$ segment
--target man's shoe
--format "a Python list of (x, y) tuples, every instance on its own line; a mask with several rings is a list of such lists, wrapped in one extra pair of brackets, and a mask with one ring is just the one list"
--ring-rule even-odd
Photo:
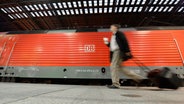
[(114, 85), (108, 85), (107, 87), (111, 89), (118, 89), (120, 88)]

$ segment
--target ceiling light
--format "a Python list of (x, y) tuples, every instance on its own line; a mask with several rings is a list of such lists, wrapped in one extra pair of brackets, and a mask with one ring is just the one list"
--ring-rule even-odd
[(115, 7), (115, 11), (113, 12), (117, 13), (117, 9), (119, 8)]
[(44, 16), (42, 12), (41, 11), (39, 12), (40, 16), (44, 17), (42, 16)]
[(134, 5), (136, 0), (132, 0), (131, 5)]
[(39, 17), (41, 16), (37, 13), (39, 12), (34, 12), (37, 17)]
[(25, 17), (21, 14), (17, 14), (22, 18), (23, 18)]
[(154, 6), (150, 7), (149, 12), (153, 12), (152, 11), (154, 7), (152, 7)]
[(97, 6), (98, 2), (97, 4), (97, 0), (94, 0), (94, 6)]
[(93, 1), (89, 0), (88, 3), (90, 7), (92, 6), (92, 2)]
[(123, 12), (127, 12), (127, 7), (124, 7), (124, 8)]
[(4, 10), (6, 9), (1, 8), (1, 9), (4, 13), (8, 13)]
[(25, 16), (23, 17), (28, 18), (28, 16), (24, 13), (22, 14)]
[(159, 2), (159, 0), (155, 0), (153, 3), (154, 5), (158, 3), (156, 2)]
[(169, 6), (165, 7), (166, 8), (162, 11), (165, 12), (168, 10)]
[(112, 7), (109, 7), (109, 13), (112, 13)]
[(139, 7), (138, 12), (141, 12), (143, 8), (144, 7)]
[(64, 8), (67, 8), (67, 6), (65, 2), (62, 3)]
[(88, 14), (88, 9), (85, 9), (85, 14)]
[(120, 5), (124, 5), (125, 0), (121, 0)]
[(108, 4), (108, 0), (105, 0), (104, 3), (105, 6), (109, 5)]
[(30, 9), (34, 11), (35, 10), (32, 5), (29, 5), (29, 7), (32, 8)]
[(43, 4), (44, 8), (47, 9), (48, 9), (48, 6), (45, 4)]
[(72, 8), (71, 2), (69, 2), (67, 3), (69, 8)]
[(83, 1), (83, 6), (86, 7), (87, 7), (87, 1)]
[(174, 7), (173, 6), (169, 8), (168, 12), (171, 12), (172, 11)]
[(172, 0), (168, 3), (171, 4), (175, 1), (177, 0)]
[(14, 12), (14, 10), (10, 7), (7, 8), (12, 12)]
[(75, 9), (75, 13), (78, 14), (79, 14), (79, 13), (78, 9)]
[(182, 11), (184, 7), (182, 7), (177, 11), (180, 12)]
[(22, 8), (21, 10), (20, 7), (16, 6), (17, 9), (21, 12), (22, 12)]
[(137, 0), (136, 5), (139, 5), (141, 2), (141, 0)]
[(57, 10), (57, 14), (60, 15), (61, 15), (61, 14), (60, 10)]
[(131, 0), (127, 0), (129, 1), (126, 1), (126, 5), (129, 5), (130, 1)]
[(62, 10), (62, 5), (59, 1), (58, 5), (60, 9), (61, 8)]
[(94, 13), (98, 13), (98, 8), (94, 8)]
[(99, 13), (102, 13), (102, 8), (99, 8)]
[(91, 8), (90, 7), (89, 11), (92, 15), (93, 12), (93, 9)]
[(20, 19), (21, 18), (18, 14), (14, 14)]
[(47, 11), (47, 12), (49, 15), (50, 16), (54, 15), (50, 12), (52, 11)]
[(42, 11), (43, 9), (43, 8), (41, 4), (38, 4), (39, 7)]
[(38, 6), (36, 5), (33, 6), (37, 9), (35, 10), (39, 10)]
[(70, 14), (69, 10), (65, 10), (66, 14), (69, 15), (70, 15)]
[(32, 11), (31, 14), (34, 18), (35, 16), (35, 15)]
[(179, 4), (177, 3), (181, 0), (176, 0), (174, 4), (177, 5), (175, 4)]
[(155, 13), (157, 11), (159, 7), (157, 6), (154, 10)]
[(16, 12), (20, 12), (22, 11), (18, 11), (16, 8), (17, 7), (12, 7), (12, 9)]
[(58, 7), (56, 3), (52, 3), (55, 9), (58, 9)]
[(164, 4), (163, 2), (164, 5), (168, 3), (168, 1), (171, 1), (169, 0), (165, 0)]
[(143, 6), (146, 2), (146, 0), (143, 0), (142, 3)]
[(65, 11), (63, 10), (61, 10), (62, 14), (65, 15), (66, 15)]
[(104, 8), (104, 13), (107, 13), (107, 8)]
[(110, 0), (110, 5), (113, 5), (113, 1), (115, 0)]
[(163, 7), (159, 7), (161, 8), (157, 11), (160, 12), (162, 11), (164, 7), (162, 6)]
[(80, 10), (80, 14), (83, 14), (83, 10), (81, 8)]
[(123, 7), (119, 7), (119, 11), (117, 12), (121, 13), (123, 9)]
[(45, 10), (44, 12), (43, 10), (43, 14), (46, 16), (48, 16), (48, 15)]
[(103, 2), (102, 0), (99, 0), (99, 6), (102, 6)]
[(138, 8), (139, 7), (134, 7), (133, 12), (136, 12)]
[(129, 7), (128, 12), (131, 12), (132, 11), (132, 7)]
[(77, 7), (77, 4), (74, 0), (73, 5), (75, 7)]
[(81, 6), (81, 1), (78, 1), (78, 6), (81, 7), (82, 5)]
[(25, 5), (24, 7), (25, 7), (27, 11), (30, 11), (29, 7)]
[(74, 13), (73, 9), (70, 9), (71, 16), (72, 15), (74, 15)]
[(15, 19), (9, 14), (8, 16), (12, 19)]

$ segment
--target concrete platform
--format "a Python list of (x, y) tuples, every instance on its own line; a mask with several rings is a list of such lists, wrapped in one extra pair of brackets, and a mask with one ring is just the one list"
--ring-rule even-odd
[(180, 88), (180, 89), (175, 91), (173, 90), (162, 90), (162, 91), (157, 88), (153, 87), (142, 87), (138, 88), (134, 87), (124, 87), (121, 89), (109, 89), (104, 86), (92, 86), (70, 85), (58, 85), (36, 84), (27, 84), (7, 83), (0, 83), (0, 104), (184, 104), (184, 88)]

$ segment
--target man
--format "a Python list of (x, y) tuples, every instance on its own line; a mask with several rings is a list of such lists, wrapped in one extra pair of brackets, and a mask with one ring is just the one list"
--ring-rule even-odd
[(130, 57), (132, 56), (131, 53), (128, 42), (125, 36), (122, 32), (119, 31), (120, 25), (116, 24), (114, 24), (110, 26), (110, 29), (113, 34), (111, 38), (111, 39), (109, 44), (108, 39), (104, 39), (104, 43), (109, 47), (110, 47), (110, 50), (111, 54), (110, 55), (111, 63), (110, 67), (111, 71), (112, 85), (108, 86), (109, 88), (116, 89), (120, 88), (119, 77), (119, 73), (122, 72), (126, 75), (131, 78), (137, 82), (139, 82), (142, 78), (142, 77), (131, 71), (123, 68), (121, 65), (122, 61), (127, 59), (123, 59), (121, 58), (126, 58), (122, 56)]

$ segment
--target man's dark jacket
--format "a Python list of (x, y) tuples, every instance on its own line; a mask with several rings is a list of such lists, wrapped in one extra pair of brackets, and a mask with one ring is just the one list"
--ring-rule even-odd
[[(115, 35), (116, 35), (116, 41), (120, 49), (121, 53), (121, 55), (123, 55), (128, 52), (130, 52), (129, 43), (128, 45), (128, 40), (127, 40), (125, 35), (123, 35), (125, 34), (119, 31), (117, 31)], [(113, 52), (110, 52), (110, 62), (112, 59)], [(110, 43), (109, 42), (108, 47), (110, 47)]]

